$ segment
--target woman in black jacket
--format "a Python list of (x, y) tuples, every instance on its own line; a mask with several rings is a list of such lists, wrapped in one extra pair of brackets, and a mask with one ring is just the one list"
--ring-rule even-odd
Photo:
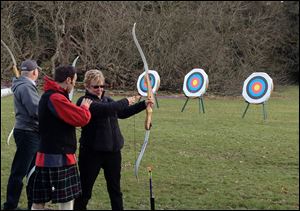
[(118, 122), (118, 118), (125, 119), (146, 109), (148, 103), (152, 105), (154, 104), (153, 100), (147, 100), (134, 104), (137, 97), (135, 96), (122, 99), (118, 101), (115, 101), (109, 97), (104, 96), (104, 85), (105, 79), (101, 71), (97, 70), (90, 70), (85, 73), (84, 83), (86, 90), (85, 95), (79, 98), (76, 105), (80, 105), (83, 98), (88, 98), (93, 101), (90, 106), (91, 118), (90, 122), (85, 126), (82, 129), (80, 140), (79, 157), (79, 167), (82, 189), (82, 196), (75, 200), (74, 209), (77, 210), (86, 210), (89, 199), (91, 198), (93, 185), (102, 167), (104, 174), (111, 203), (112, 210), (123, 210), (123, 203), (122, 194), (120, 186), (121, 172), (121, 150), (124, 144), (124, 139), (121, 133)]

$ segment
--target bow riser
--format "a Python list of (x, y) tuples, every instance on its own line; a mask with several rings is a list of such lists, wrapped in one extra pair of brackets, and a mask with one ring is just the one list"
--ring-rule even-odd
[[(150, 130), (151, 126), (152, 116), (153, 111), (150, 104), (148, 104), (146, 110), (145, 128), (146, 130)], [(148, 72), (145, 75), (145, 79), (147, 86), (147, 97), (149, 100), (153, 100), (154, 98), (151, 84), (150, 79)]]

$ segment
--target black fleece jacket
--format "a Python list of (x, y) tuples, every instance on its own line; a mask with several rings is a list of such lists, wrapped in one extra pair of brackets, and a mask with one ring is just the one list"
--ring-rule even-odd
[(88, 98), (93, 101), (89, 109), (91, 113), (91, 120), (86, 126), (82, 127), (82, 130), (80, 140), (80, 145), (86, 147), (91, 148), (96, 151), (112, 152), (116, 152), (121, 150), (124, 144), (124, 139), (121, 133), (118, 122), (118, 118), (123, 119), (127, 118), (142, 111), (146, 109), (145, 101), (142, 101), (133, 105), (129, 106), (129, 102), (126, 98), (116, 101), (109, 97), (102, 96), (100, 100), (97, 96), (90, 93), (86, 90), (86, 94), (78, 99), (77, 104), (79, 106), (84, 98)]

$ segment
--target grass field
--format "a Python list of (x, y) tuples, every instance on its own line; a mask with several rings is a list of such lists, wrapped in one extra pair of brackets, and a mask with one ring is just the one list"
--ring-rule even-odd
[[(185, 98), (158, 98), (160, 109), (155, 108), (153, 114), (153, 125), (150, 135), (149, 144), (143, 157), (139, 171), (139, 182), (134, 176), (134, 162), (137, 157), (144, 139), (144, 112), (125, 120), (120, 120), (120, 126), (125, 139), (125, 145), (122, 151), (123, 158), (122, 165), (122, 187), (124, 199), (124, 209), (150, 209), (149, 200), (149, 179), (146, 168), (148, 164), (153, 166), (153, 187), (156, 209), (170, 209), (174, 210), (197, 209), (249, 209), (292, 210), (299, 209), (299, 86), (276, 87), (266, 106), (268, 116), (266, 120), (263, 119), (262, 105), (251, 105), (243, 119), (241, 117), (246, 107), (243, 97), (226, 97), (204, 96), (205, 114), (199, 112), (198, 100), (190, 99), (183, 113), (181, 111)], [(6, 139), (14, 123), (13, 104), (11, 97), (1, 99), (1, 205), (5, 200), (6, 188), (10, 167), (15, 150), (14, 140), (8, 147)], [(94, 185), (93, 196), (89, 204), (89, 209), (110, 209), (110, 204), (102, 171)], [(23, 191), (19, 206), (25, 208), (26, 204), (25, 190)], [(50, 203), (49, 207), (56, 207)]]

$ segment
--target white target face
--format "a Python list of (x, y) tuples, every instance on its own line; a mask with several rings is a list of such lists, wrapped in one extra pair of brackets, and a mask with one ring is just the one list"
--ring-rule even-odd
[[(154, 94), (158, 91), (160, 84), (160, 77), (157, 72), (153, 70), (149, 70), (148, 72), (153, 94)], [(143, 72), (139, 77), (137, 82), (137, 86), (138, 92), (141, 96), (147, 96), (147, 90), (148, 92), (147, 85), (145, 79), (145, 72)]]
[(183, 90), (186, 96), (189, 97), (199, 97), (205, 93), (208, 87), (209, 79), (208, 81), (208, 76), (203, 69), (202, 69), (197, 68), (193, 69), (186, 75), (184, 79)]
[(243, 90), (242, 94), (245, 100), (249, 103), (255, 104), (259, 104), (267, 101), (270, 97), (271, 93), (273, 89), (273, 81), (270, 76), (266, 73), (262, 72), (256, 72), (254, 73), (253, 73), (244, 81)]

